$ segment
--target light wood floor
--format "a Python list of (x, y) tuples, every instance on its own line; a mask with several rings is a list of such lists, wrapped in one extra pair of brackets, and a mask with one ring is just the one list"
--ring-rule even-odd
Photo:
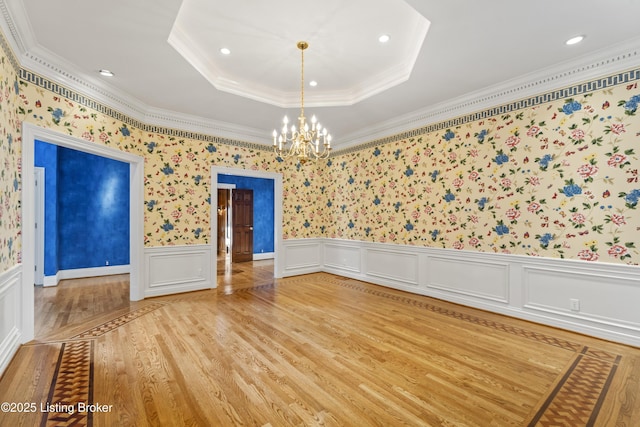
[(128, 301), (128, 275), (64, 281), (56, 288), (36, 289), (37, 339), (21, 348), (0, 380), (0, 402), (9, 402), (23, 413), (0, 411), (0, 426), (76, 425), (111, 426), (527, 426), (640, 426), (640, 350), (424, 297), (323, 273), (273, 280), (271, 261), (219, 266), (218, 289), (132, 302)]

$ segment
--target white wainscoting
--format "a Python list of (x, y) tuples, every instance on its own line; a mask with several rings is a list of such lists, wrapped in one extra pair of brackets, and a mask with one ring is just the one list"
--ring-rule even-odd
[(22, 332), (21, 319), (21, 287), (22, 281), (21, 266), (19, 265), (0, 274), (0, 375), (2, 374), (17, 351), (21, 343)]
[(284, 240), (285, 253), (284, 262), (287, 275), (301, 274), (316, 271), (323, 271), (380, 285), (453, 302), (635, 346), (640, 347), (640, 267), (624, 265), (465, 251), (332, 239)]
[(213, 288), (217, 285), (212, 279), (212, 272), (214, 261), (211, 245), (187, 245), (183, 246), (153, 247), (145, 249), (145, 265), (146, 271), (144, 289), (144, 297), (150, 297)]

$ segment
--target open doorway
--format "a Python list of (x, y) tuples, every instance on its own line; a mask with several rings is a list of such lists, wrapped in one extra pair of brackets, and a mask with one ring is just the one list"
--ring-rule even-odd
[[(229, 176), (248, 177), (273, 180), (273, 199), (271, 200), (273, 211), (273, 231), (270, 236), (273, 246), (273, 252), (274, 278), (282, 277), (283, 272), (279, 255), (282, 251), (282, 175), (278, 173), (239, 169), (234, 168), (212, 167), (212, 189), (211, 194), (212, 196), (211, 205), (215, 207), (219, 206), (217, 189), (226, 187), (223, 176)], [(211, 228), (211, 240), (216, 247), (220, 244), (218, 240), (220, 219), (218, 218), (220, 211), (215, 208), (212, 209)], [(217, 262), (213, 262), (213, 277), (217, 277)], [(254, 254), (254, 258), (260, 258), (261, 250), (258, 248), (259, 254)], [(230, 238), (233, 239), (233, 233)]]
[(129, 240), (130, 260), (130, 299), (136, 301), (144, 298), (143, 274), (144, 216), (143, 206), (144, 166), (144, 158), (112, 148), (93, 143), (25, 122), (22, 131), (22, 218), (23, 222), (22, 231), (23, 242), (22, 255), (23, 272), (22, 281), (22, 305), (23, 342), (33, 339), (35, 330), (34, 296), (35, 244), (35, 190), (34, 147), (37, 140), (83, 152), (121, 161), (129, 164), (129, 200), (130, 236)]

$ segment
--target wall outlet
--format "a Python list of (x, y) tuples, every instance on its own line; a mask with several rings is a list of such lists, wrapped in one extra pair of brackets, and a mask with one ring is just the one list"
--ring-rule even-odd
[(576, 311), (576, 312), (580, 311), (580, 303), (579, 299), (570, 299), (570, 307), (571, 311)]
[(110, 264), (108, 260), (106, 260), (105, 263), (106, 266), (109, 266)]

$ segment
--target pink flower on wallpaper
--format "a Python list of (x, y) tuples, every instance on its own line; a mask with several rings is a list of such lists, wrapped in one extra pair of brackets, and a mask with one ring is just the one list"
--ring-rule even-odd
[(167, 187), (167, 193), (170, 195), (175, 195), (176, 191), (175, 187), (171, 186)]
[(580, 140), (584, 139), (585, 135), (585, 133), (583, 130), (579, 129), (576, 129), (571, 132), (571, 134), (572, 138), (576, 140)]
[(449, 154), (449, 160), (454, 161), (457, 159), (457, 153), (456, 153), (452, 151)]
[(459, 241), (455, 241), (453, 244), (453, 248), (459, 250), (463, 249), (464, 248), (464, 244), (463, 243)]
[(426, 214), (430, 214), (434, 211), (433, 210), (431, 206), (426, 206), (424, 211), (425, 211)]
[(477, 224), (479, 221), (479, 220), (478, 216), (474, 215), (470, 215), (468, 219), (469, 221), (469, 222)]
[(611, 217), (611, 222), (618, 226), (620, 226), (626, 224), (625, 216), (617, 214), (612, 214)]
[(454, 187), (459, 189), (460, 188), (464, 185), (464, 181), (460, 178), (456, 178), (453, 182), (452, 184)]
[(584, 224), (586, 221), (586, 216), (581, 213), (574, 213), (571, 218), (571, 221), (576, 224)]
[(527, 208), (528, 211), (534, 213), (541, 209), (541, 205), (540, 204), (536, 202), (531, 202)]
[(477, 149), (471, 149), (470, 151), (469, 149), (468, 155), (471, 157), (478, 157), (479, 153)]
[(412, 162), (415, 164), (419, 163), (420, 161), (420, 156), (418, 155), (414, 155), (412, 158)]
[(529, 184), (532, 186), (536, 186), (540, 185), (540, 178), (537, 176), (530, 176), (529, 179)]
[(536, 135), (540, 132), (540, 128), (539, 127), (534, 125), (529, 128), (527, 132), (527, 136), (534, 136)]
[(424, 152), (424, 155), (428, 157), (432, 154), (432, 152), (431, 148), (427, 148)]
[(104, 142), (102, 143), (106, 142), (109, 138), (108, 134), (105, 132), (101, 132), (99, 136), (100, 141)]
[(193, 161), (195, 158), (195, 154), (191, 152), (190, 151), (187, 155), (187, 159), (190, 161)]
[(171, 156), (171, 159), (173, 163), (177, 164), (182, 162), (182, 160), (181, 156), (175, 154)]
[(472, 171), (469, 175), (469, 177), (468, 177), (470, 181), (475, 181), (479, 179), (480, 177), (479, 173), (476, 171)]
[(91, 142), (95, 142), (94, 141), (93, 135), (90, 132), (86, 131), (82, 133), (81, 137), (86, 140)]
[(509, 136), (505, 142), (505, 143), (507, 146), (512, 148), (516, 146), (520, 143), (520, 138), (514, 135), (510, 135), (512, 136)]
[(626, 132), (624, 124), (618, 123), (616, 124), (612, 124), (610, 127), (611, 133), (618, 135), (622, 133)]
[(501, 181), (501, 183), (502, 187), (507, 188), (507, 189), (511, 187), (512, 183), (512, 181), (511, 180), (507, 178), (503, 178)]
[(172, 210), (171, 216), (175, 219), (179, 219), (182, 215), (181, 211), (175, 210), (173, 212)]
[(588, 249), (584, 249), (586, 250), (581, 250), (577, 255), (577, 256), (580, 260), (587, 261), (596, 261), (599, 259), (599, 255), (595, 252), (592, 251)]
[(521, 214), (520, 211), (516, 210), (517, 209), (509, 208), (506, 213), (506, 217), (511, 221), (513, 221), (520, 217)]
[(416, 211), (413, 211), (411, 215), (413, 217), (411, 218), (415, 220), (419, 219), (420, 215), (420, 212)]
[(613, 245), (608, 251), (609, 255), (616, 258), (627, 254), (627, 249), (624, 247), (620, 245)]
[(469, 241), (469, 245), (475, 247), (477, 247), (480, 243), (479, 239), (475, 237), (472, 237)]
[(577, 171), (582, 178), (585, 179), (593, 176), (596, 175), (599, 169), (596, 165), (589, 164), (585, 164), (585, 165), (580, 166)]
[(456, 215), (452, 214), (450, 214), (448, 218), (450, 223), (452, 224), (456, 224), (458, 219)]
[(623, 163), (628, 159), (625, 155), (617, 153), (617, 154), (612, 155), (607, 162), (608, 166), (616, 167)]
[(194, 207), (192, 206), (191, 206), (187, 208), (187, 213), (191, 215), (192, 215), (196, 212)]
[(409, 195), (415, 195), (416, 190), (415, 187), (409, 187), (408, 190)]

